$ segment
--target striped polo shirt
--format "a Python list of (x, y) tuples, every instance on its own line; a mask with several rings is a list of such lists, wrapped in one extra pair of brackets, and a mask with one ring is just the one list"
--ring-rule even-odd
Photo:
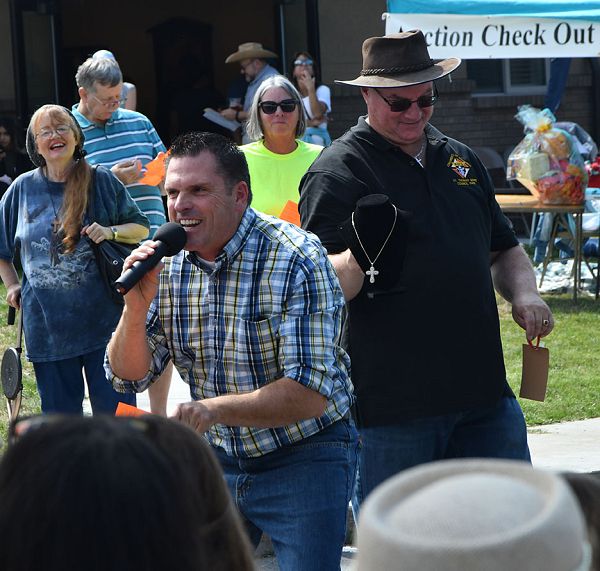
[[(124, 161), (139, 159), (143, 167), (157, 156), (159, 152), (166, 150), (151, 122), (141, 113), (120, 108), (116, 109), (105, 125), (98, 125), (92, 122), (79, 112), (76, 104), (72, 107), (72, 111), (83, 131), (85, 139), (84, 146), (87, 161), (91, 164), (99, 164), (109, 169), (116, 164)], [(166, 221), (163, 203), (161, 198), (160, 189), (156, 186), (135, 183), (125, 186), (139, 207), (150, 221), (150, 237), (152, 237), (157, 228)]]

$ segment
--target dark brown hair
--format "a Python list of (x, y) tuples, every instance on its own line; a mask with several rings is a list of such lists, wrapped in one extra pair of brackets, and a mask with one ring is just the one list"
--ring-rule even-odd
[(57, 416), (47, 415), (33, 418), (37, 421), (6, 452), (0, 463), (0, 570), (9, 571), (84, 569), (91, 571), (201, 571), (249, 571), (254, 568), (249, 544), (215, 456), (201, 436), (179, 422), (151, 415), (135, 418)]
[(594, 474), (570, 473), (563, 473), (562, 475), (576, 496), (578, 500), (586, 522), (588, 531), (588, 537), (592, 550), (592, 565), (590, 569), (600, 571), (600, 473)]

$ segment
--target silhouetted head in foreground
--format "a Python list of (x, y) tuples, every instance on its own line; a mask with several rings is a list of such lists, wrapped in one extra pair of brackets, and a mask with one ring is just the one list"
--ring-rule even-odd
[(249, 547), (217, 461), (209, 447), (200, 436), (183, 424), (149, 415), (137, 418), (43, 416), (22, 420), (13, 427), (14, 437), (0, 464), (0, 569), (7, 571), (42, 569), (49, 571), (69, 569), (141, 571), (194, 570), (251, 570), (253, 565)]

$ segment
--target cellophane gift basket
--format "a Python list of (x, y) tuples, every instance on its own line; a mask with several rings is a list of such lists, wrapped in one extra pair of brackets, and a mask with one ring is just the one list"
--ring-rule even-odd
[(553, 205), (576, 205), (584, 203), (588, 177), (584, 162), (570, 134), (554, 126), (556, 119), (549, 109), (540, 110), (528, 105), (519, 106), (515, 116), (524, 126), (525, 136), (508, 157), (507, 170), (507, 180), (519, 180), (541, 203)]

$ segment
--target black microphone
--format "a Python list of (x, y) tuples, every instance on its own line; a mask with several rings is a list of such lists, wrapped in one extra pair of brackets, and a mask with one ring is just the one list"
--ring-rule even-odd
[(164, 256), (172, 256), (180, 252), (184, 247), (187, 240), (187, 236), (183, 227), (179, 224), (172, 222), (168, 222), (159, 227), (152, 239), (158, 243), (153, 254), (144, 260), (138, 260), (117, 279), (114, 284), (116, 291), (124, 295), (142, 279), (144, 275), (156, 266)]

